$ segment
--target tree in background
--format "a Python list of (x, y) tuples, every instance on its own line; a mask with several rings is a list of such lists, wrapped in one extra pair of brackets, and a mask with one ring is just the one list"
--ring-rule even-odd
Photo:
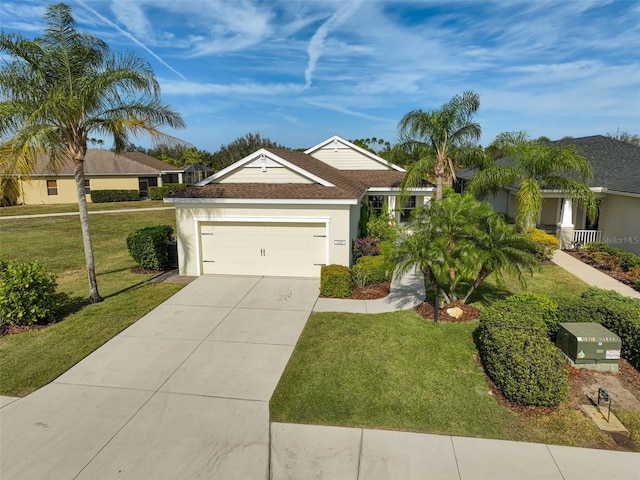
[(613, 139), (621, 141), (628, 144), (640, 147), (640, 135), (631, 133), (627, 131), (622, 131), (618, 128), (615, 134), (607, 133), (606, 136)]
[(210, 166), (216, 170), (220, 170), (253, 153), (261, 148), (272, 148), (290, 150), (289, 148), (281, 145), (267, 138), (263, 138), (259, 133), (249, 133), (244, 136), (238, 138), (226, 145), (221, 146), (219, 150), (213, 154), (213, 162)]
[(579, 154), (573, 145), (560, 146), (534, 140), (529, 140), (525, 132), (506, 132), (499, 135), (493, 143), (494, 147), (501, 155), (513, 159), (510, 164), (493, 164), (476, 172), (468, 183), (467, 191), (482, 199), (489, 194), (497, 194), (504, 186), (514, 186), (518, 190), (516, 196), (516, 221), (523, 231), (535, 224), (538, 213), (541, 209), (544, 189), (552, 189), (562, 191), (587, 209), (590, 217), (595, 218), (597, 211), (596, 195), (589, 189), (588, 184), (592, 176), (591, 166), (587, 160)]
[(376, 136), (371, 138), (362, 138), (349, 141), (358, 146), (387, 160), (391, 160), (392, 151), (392, 147), (391, 143), (381, 138), (379, 140)]
[(92, 135), (113, 137), (115, 152), (125, 151), (130, 135), (149, 134), (153, 140), (171, 138), (159, 132), (159, 127), (166, 125), (173, 128), (185, 127), (180, 115), (161, 102), (159, 85), (149, 64), (134, 54), (115, 54), (103, 40), (79, 31), (70, 9), (65, 3), (48, 6), (45, 15), (46, 26), (43, 37), (30, 40), (19, 34), (0, 34), (0, 50), (5, 58), (0, 70), (0, 173), (30, 176), (39, 155), (47, 155), (50, 169), (55, 172), (58, 165), (66, 161), (73, 162), (83, 240), (89, 283), (89, 302), (94, 303), (101, 301), (97, 283), (85, 192), (84, 164), (87, 145)]
[(471, 154), (480, 150), (475, 144), (479, 139), (481, 134), (480, 125), (472, 120), (480, 105), (478, 94), (467, 90), (462, 96), (457, 95), (437, 110), (415, 110), (408, 113), (399, 121), (400, 141), (397, 147), (397, 155), (403, 154), (414, 160), (406, 165), (407, 171), (402, 184), (403, 189), (418, 187), (425, 179), (435, 179), (436, 189), (436, 199), (442, 199), (444, 184), (450, 186), (455, 174), (456, 163), (464, 164)]

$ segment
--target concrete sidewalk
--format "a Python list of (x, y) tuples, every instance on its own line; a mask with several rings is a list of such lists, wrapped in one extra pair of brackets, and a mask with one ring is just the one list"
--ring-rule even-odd
[(320, 480), (422, 480), (426, 479), (449, 480), (594, 480), (615, 479), (628, 480), (640, 478), (640, 454), (507, 441), (367, 429), (273, 423), (271, 427), (271, 480), (315, 479)]
[[(149, 207), (147, 208), (134, 208), (110, 210), (95, 210), (87, 212), (90, 215), (98, 214), (121, 213), (126, 213), (150, 211), (169, 210), (173, 210), (175, 207)], [(24, 219), (54, 217), (71, 216), (75, 216), (79, 215), (79, 212), (64, 212), (60, 213), (38, 214), (31, 214), (7, 216), (0, 216), (0, 220)]]
[(599, 288), (616, 291), (627, 296), (640, 299), (640, 293), (629, 286), (624, 284), (577, 259), (561, 250), (556, 250), (552, 259), (555, 264), (563, 268), (588, 284)]

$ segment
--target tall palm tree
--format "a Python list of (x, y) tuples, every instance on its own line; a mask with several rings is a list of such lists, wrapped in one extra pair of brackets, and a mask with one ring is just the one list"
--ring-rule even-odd
[(455, 162), (463, 157), (470, 146), (481, 137), (481, 126), (472, 119), (480, 106), (478, 93), (467, 91), (461, 96), (456, 95), (438, 110), (415, 110), (406, 114), (399, 123), (400, 141), (397, 149), (415, 159), (407, 167), (407, 171), (402, 185), (403, 189), (419, 186), (422, 181), (431, 175), (436, 180), (436, 198), (441, 200), (444, 182), (450, 185), (451, 178), (455, 178)]
[(55, 172), (58, 165), (67, 161), (73, 162), (90, 293), (89, 301), (95, 303), (101, 300), (97, 284), (84, 185), (84, 162), (88, 142), (92, 135), (113, 137), (115, 152), (123, 151), (131, 135), (148, 134), (154, 139), (164, 136), (158, 129), (163, 124), (177, 129), (185, 126), (180, 115), (161, 103), (159, 85), (149, 64), (133, 54), (116, 54), (100, 39), (78, 31), (70, 7), (64, 4), (48, 6), (45, 15), (46, 26), (43, 37), (30, 40), (19, 34), (0, 34), (0, 52), (8, 57), (0, 68), (0, 174), (31, 175), (36, 158), (41, 155), (48, 155), (50, 171)]
[(512, 161), (508, 163), (495, 163), (475, 173), (468, 183), (468, 191), (481, 198), (491, 194), (497, 194), (502, 187), (514, 185), (517, 189), (516, 200), (516, 220), (522, 231), (534, 225), (542, 204), (544, 189), (552, 189), (561, 191), (587, 209), (591, 218), (595, 218), (597, 211), (597, 203), (595, 195), (587, 186), (592, 174), (590, 163), (571, 145), (561, 146), (551, 145), (545, 142), (529, 140), (524, 132), (507, 132), (499, 135), (492, 144), (492, 148), (508, 156)]

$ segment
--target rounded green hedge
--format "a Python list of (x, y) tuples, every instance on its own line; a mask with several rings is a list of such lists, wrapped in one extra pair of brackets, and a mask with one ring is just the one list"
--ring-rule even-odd
[(479, 348), (483, 364), (487, 373), (506, 398), (515, 403), (526, 406), (557, 406), (566, 398), (569, 389), (568, 376), (564, 360), (559, 351), (548, 338), (548, 326), (543, 318), (543, 309), (536, 310), (530, 298), (516, 299), (497, 302), (481, 313), (478, 334)]
[(338, 298), (342, 298), (349, 297), (353, 291), (353, 283), (350, 269), (342, 265), (333, 264), (321, 267), (321, 279), (320, 290), (321, 294), (327, 297)]
[(56, 291), (57, 286), (55, 274), (48, 273), (38, 261), (27, 261), (20, 263), (12, 260), (0, 259), (0, 327), (10, 324), (24, 326), (51, 321), (55, 319), (55, 315), (59, 305), (59, 297)]
[(359, 257), (352, 269), (353, 280), (360, 286), (369, 285), (391, 280), (392, 266), (381, 254), (376, 256), (363, 256)]
[(126, 241), (128, 250), (133, 259), (143, 268), (153, 270), (164, 270), (168, 268), (169, 262), (168, 242), (171, 238), (173, 233), (173, 228), (168, 225), (160, 225), (143, 228), (129, 234)]

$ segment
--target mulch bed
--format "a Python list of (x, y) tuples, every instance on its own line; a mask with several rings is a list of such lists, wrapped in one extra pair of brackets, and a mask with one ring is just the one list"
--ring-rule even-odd
[(29, 331), (34, 331), (43, 329), (52, 324), (36, 324), (27, 326), (11, 325), (13, 324), (3, 326), (0, 330), (0, 336), (11, 335), (17, 334)]
[(579, 250), (565, 250), (564, 252), (570, 255), (588, 265), (624, 284), (631, 286), (633, 288), (634, 284), (627, 273), (621, 270), (610, 270), (605, 268), (600, 264), (592, 259), (586, 252)]
[[(464, 304), (458, 301), (455, 301), (439, 309), (438, 317), (438, 321), (451, 322), (466, 322), (478, 319), (480, 310), (472, 306)], [(429, 320), (433, 320), (435, 310), (433, 304), (425, 302), (415, 308), (416, 312), (424, 318)], [(462, 316), (458, 318), (453, 317), (448, 314), (446, 310), (454, 307), (459, 307), (463, 312)]]
[(162, 273), (164, 272), (163, 270), (159, 270), (147, 269), (140, 267), (135, 267), (130, 270), (130, 272), (136, 274), (153, 274), (157, 275)]

